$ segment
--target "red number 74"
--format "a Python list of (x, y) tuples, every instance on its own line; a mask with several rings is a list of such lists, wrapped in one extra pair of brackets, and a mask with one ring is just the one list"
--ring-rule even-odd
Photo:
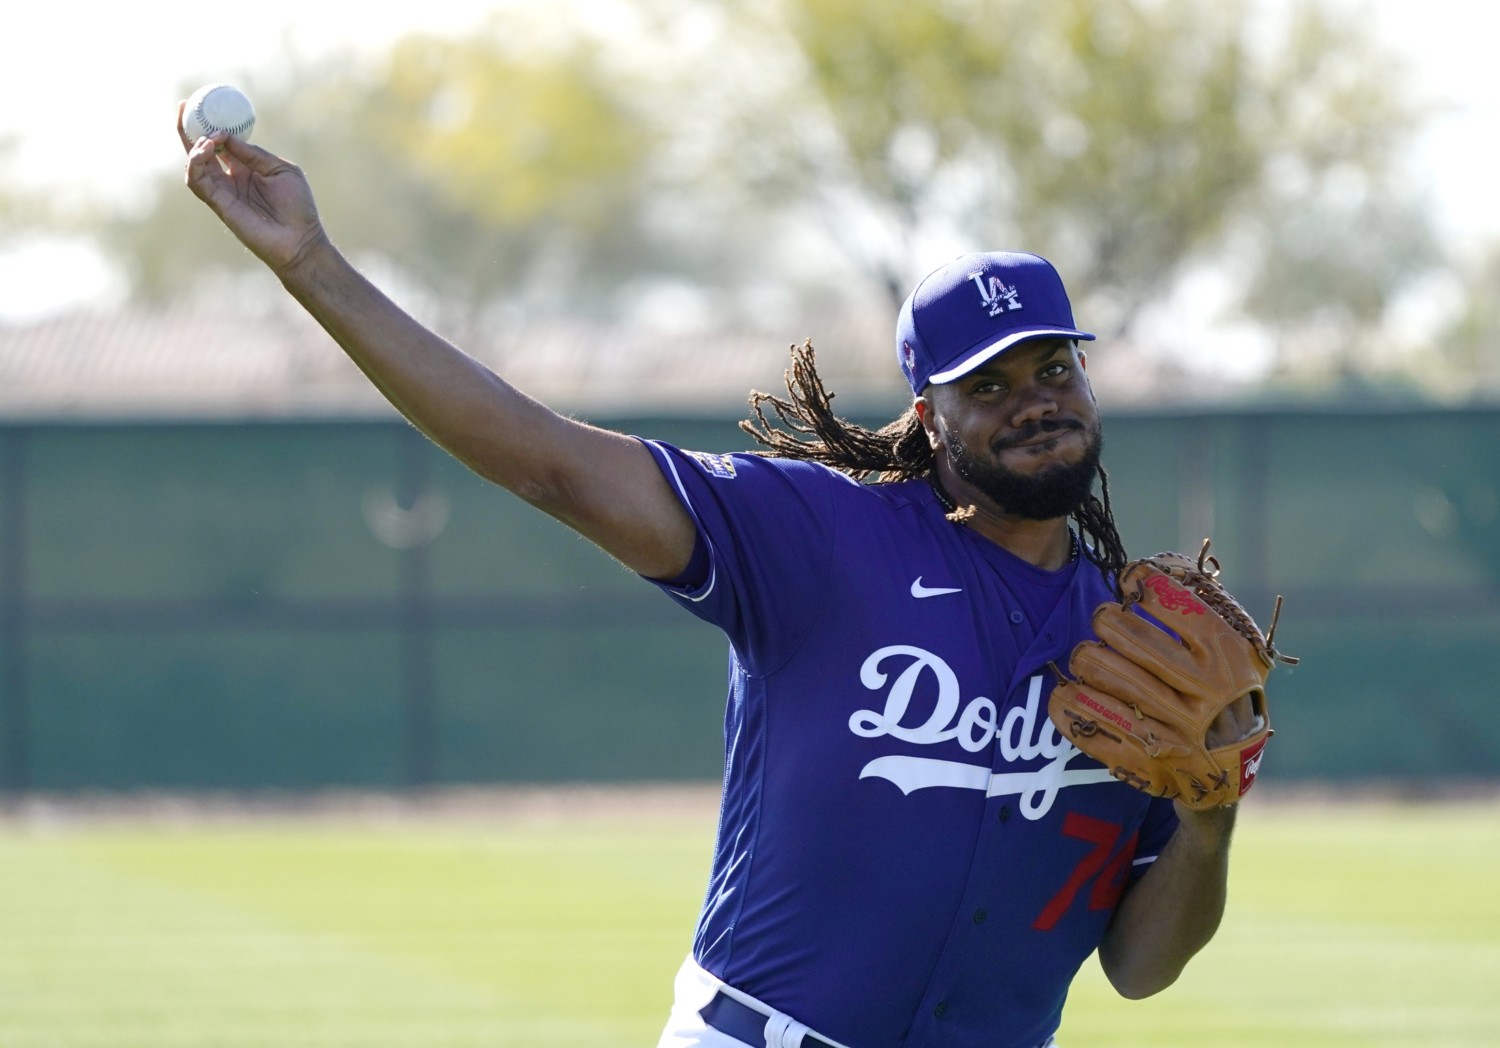
[(1122, 848), (1110, 857), (1124, 829), (1120, 825), (1077, 813), (1068, 813), (1062, 828), (1063, 836), (1084, 841), (1094, 846), (1082, 858), (1062, 888), (1049, 902), (1034, 922), (1034, 930), (1050, 931), (1071, 906), (1078, 893), (1089, 879), (1098, 875), (1089, 896), (1089, 909), (1094, 910), (1112, 909), (1123, 892), (1127, 871), (1135, 851), (1138, 834), (1133, 832)]

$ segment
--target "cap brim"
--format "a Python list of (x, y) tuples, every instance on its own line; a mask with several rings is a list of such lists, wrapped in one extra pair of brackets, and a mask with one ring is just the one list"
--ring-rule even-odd
[(1058, 337), (1089, 341), (1095, 340), (1095, 335), (1074, 329), (1056, 328), (1037, 328), (1009, 332), (1000, 339), (972, 351), (957, 363), (941, 371), (931, 374), (928, 379), (929, 383), (939, 384), (954, 380), (970, 372), (1017, 343), (1041, 337)]

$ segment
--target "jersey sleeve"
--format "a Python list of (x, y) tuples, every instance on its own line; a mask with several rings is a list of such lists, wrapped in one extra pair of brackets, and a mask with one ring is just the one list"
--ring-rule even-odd
[(1132, 865), (1131, 880), (1143, 875), (1155, 861), (1179, 825), (1173, 800), (1153, 797), (1139, 831), (1135, 857)]
[(724, 629), (745, 668), (756, 675), (771, 672), (797, 648), (826, 597), (836, 522), (834, 518), (836, 485), (855, 483), (820, 465), (745, 454), (724, 455), (685, 451), (663, 442), (643, 441), (697, 526), (696, 553), (687, 571), (676, 579), (649, 579), (695, 615)]

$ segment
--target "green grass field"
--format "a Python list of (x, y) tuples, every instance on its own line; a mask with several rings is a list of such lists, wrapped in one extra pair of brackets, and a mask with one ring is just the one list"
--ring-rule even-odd
[[(713, 809), (647, 811), (632, 819), (613, 807), (553, 818), (255, 819), (232, 821), (14, 820), (0, 823), (0, 1046), (6, 1048), (167, 1048), (171, 1046), (533, 1046), (595, 1048), (653, 1045), (668, 1008), (671, 977), (686, 951), (708, 859)], [(1500, 1046), (1500, 804), (1302, 806), (1277, 802), (1247, 805), (1237, 841), (1229, 914), (1219, 935), (1176, 986), (1145, 1003), (1117, 999), (1091, 962), (1076, 985), (1061, 1032), (1064, 1048), (1194, 1046)]]

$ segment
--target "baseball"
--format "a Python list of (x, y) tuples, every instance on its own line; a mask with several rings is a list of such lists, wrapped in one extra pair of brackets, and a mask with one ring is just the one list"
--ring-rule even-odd
[(196, 141), (200, 138), (223, 131), (236, 138), (248, 139), (255, 122), (255, 115), (249, 98), (235, 86), (220, 83), (207, 85), (198, 89), (187, 100), (183, 113), (183, 129), (189, 141)]

